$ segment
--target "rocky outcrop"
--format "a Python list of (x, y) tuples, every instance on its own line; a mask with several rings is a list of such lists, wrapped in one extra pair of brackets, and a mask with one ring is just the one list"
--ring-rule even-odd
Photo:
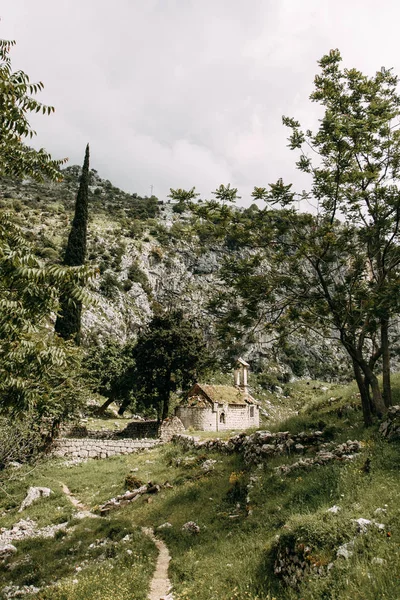
[(42, 528), (37, 528), (37, 523), (29, 518), (25, 519), (22, 519), (13, 525), (11, 529), (0, 528), (0, 548), (11, 543), (13, 541), (19, 541), (28, 538), (38, 537), (49, 538), (54, 537), (57, 532), (61, 530), (65, 530), (69, 523), (67, 522), (55, 525), (49, 525)]
[[(175, 213), (173, 204), (123, 192), (91, 170), (89, 187), (91, 220), (88, 235), (88, 263), (99, 269), (99, 275), (91, 284), (91, 293), (94, 300), (82, 313), (82, 334), (84, 345), (113, 338), (122, 343), (135, 337), (152, 316), (156, 305), (168, 303), (183, 309), (210, 340), (215, 340), (215, 321), (207, 306), (214, 293), (223, 291), (220, 272), (224, 259), (241, 250), (233, 250), (228, 241), (218, 241), (211, 235), (194, 235), (189, 224), (189, 215)], [(36, 250), (43, 261), (59, 262), (62, 245), (68, 232), (81, 170), (77, 165), (63, 170), (64, 181), (58, 185), (36, 183), (28, 179), (21, 182), (3, 179), (0, 183), (0, 203), (14, 209), (28, 237), (35, 241)], [(326, 378), (335, 379), (348, 373), (348, 360), (335, 343), (316, 338), (312, 340), (289, 336), (291, 360), (285, 350), (270, 342), (270, 336), (260, 330), (246, 346), (247, 356), (262, 366), (278, 361), (287, 373), (299, 374), (293, 366), (293, 354), (304, 366), (303, 374), (317, 378), (323, 374)]]
[(30, 487), (28, 490), (27, 495), (22, 503), (20, 508), (18, 512), (22, 512), (25, 508), (29, 507), (32, 503), (41, 498), (49, 497), (53, 493), (50, 488), (42, 487)]

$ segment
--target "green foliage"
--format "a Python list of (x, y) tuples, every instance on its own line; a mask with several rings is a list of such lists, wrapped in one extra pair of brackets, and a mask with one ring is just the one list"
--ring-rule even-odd
[(86, 354), (85, 361), (85, 370), (86, 376), (92, 388), (96, 391), (112, 401), (120, 401), (129, 397), (132, 385), (130, 373), (134, 367), (134, 361), (132, 357), (133, 343), (129, 343), (122, 345), (113, 340), (107, 340), (103, 346), (91, 346)]
[(24, 415), (22, 419), (15, 419), (12, 421), (0, 416), (0, 471), (4, 469), (10, 462), (18, 462), (22, 463), (28, 460), (33, 460), (44, 449), (45, 445), (38, 421), (36, 415), (30, 415), (29, 413)]
[(190, 205), (200, 194), (195, 192), (195, 186), (189, 190), (180, 189), (174, 189), (170, 188), (170, 193), (168, 197), (177, 202), (173, 204), (172, 209), (174, 213), (178, 214), (182, 214), (188, 209)]
[[(10, 428), (10, 433), (21, 440), (15, 444), (20, 450), (21, 458), (32, 453), (36, 442), (35, 432), (39, 431), (43, 439), (52, 437), (58, 424), (76, 411), (81, 399), (81, 391), (79, 381), (79, 354), (74, 348), (55, 337), (52, 332), (51, 317), (59, 308), (58, 300), (61, 290), (68, 286), (71, 303), (80, 303), (86, 298), (82, 287), (92, 272), (84, 267), (69, 267), (57, 265), (43, 266), (22, 234), (21, 229), (2, 211), (0, 219), (0, 412), (15, 419), (19, 417)], [(35, 135), (28, 121), (28, 113), (33, 112), (51, 113), (54, 109), (38, 103), (32, 96), (42, 89), (42, 84), (31, 84), (27, 75), (21, 71), (12, 73), (9, 52), (14, 43), (2, 40), (0, 44), (0, 176), (29, 177), (42, 182), (45, 176), (54, 181), (60, 181), (59, 164), (64, 161), (54, 161), (45, 150), (35, 151), (25, 146), (21, 139)], [(24, 422), (32, 424), (32, 439), (24, 428)]]
[(50, 325), (50, 314), (57, 309), (60, 290), (66, 285), (70, 285), (72, 301), (81, 301), (85, 298), (81, 287), (91, 273), (86, 267), (69, 268), (58, 265), (43, 266), (32, 253), (32, 249), (24, 239), (20, 230), (6, 215), (0, 214), (0, 302), (1, 306), (0, 325), (0, 409), (17, 412), (35, 408), (44, 416), (53, 400), (67, 390), (69, 378), (75, 367), (78, 357), (73, 348), (54, 337)]
[[(321, 73), (316, 76), (312, 100), (321, 104), (325, 111), (317, 132), (303, 131), (296, 120), (284, 116), (283, 123), (291, 129), (290, 147), (301, 154), (296, 166), (312, 178), (311, 191), (297, 194), (280, 179), (267, 187), (255, 187), (252, 196), (268, 203), (265, 209), (241, 214), (240, 218), (225, 206), (212, 201), (195, 209), (196, 215), (214, 224), (215, 233), (233, 250), (241, 250), (240, 256), (234, 254), (226, 259), (221, 274), (229, 289), (214, 299), (211, 305), (218, 318), (219, 334), (231, 345), (248, 332), (263, 328), (279, 337), (298, 331), (313, 331), (342, 345), (350, 360), (359, 386), (366, 425), (371, 423), (372, 414), (382, 414), (391, 402), (389, 327), (394, 316), (399, 312), (400, 218), (400, 196), (398, 185), (400, 162), (400, 130), (397, 120), (400, 115), (400, 97), (397, 91), (397, 77), (384, 68), (370, 78), (353, 69), (340, 69), (341, 54), (335, 49), (320, 60)], [(316, 215), (297, 213), (292, 204), (303, 199), (315, 202)], [(294, 371), (304, 373), (304, 363), (287, 347)], [(221, 186), (216, 194), (217, 200), (227, 200), (237, 192)], [(383, 366), (383, 400), (375, 370), (381, 358)], [(280, 211), (271, 208), (276, 204), (282, 207)]]
[(53, 160), (49, 154), (43, 149), (37, 151), (25, 145), (22, 140), (26, 138), (32, 138), (36, 133), (29, 124), (28, 113), (36, 113), (49, 114), (54, 112), (54, 108), (38, 102), (33, 96), (43, 89), (43, 83), (31, 83), (27, 74), (22, 71), (13, 72), (9, 54), (11, 49), (15, 45), (14, 41), (0, 40), (0, 176), (22, 177), (28, 175), (42, 182), (45, 176), (56, 181), (61, 179), (59, 167), (65, 160)]
[(115, 275), (111, 272), (106, 272), (103, 276), (100, 283), (99, 289), (103, 296), (111, 300), (115, 300), (118, 296), (118, 292), (121, 288), (120, 282)]
[(178, 202), (178, 204), (185, 204), (191, 201), (200, 196), (200, 194), (195, 192), (195, 186), (189, 190), (185, 190), (180, 188), (178, 189), (174, 189), (170, 188), (170, 193), (167, 197), (171, 198), (173, 200)]
[[(89, 145), (87, 145), (85, 155), (75, 207), (74, 217), (65, 253), (63, 264), (72, 267), (84, 265), (86, 257), (87, 239), (88, 205), (89, 165)], [(78, 345), (80, 342), (82, 302), (78, 301), (74, 303), (70, 303), (71, 291), (68, 287), (62, 290), (60, 301), (60, 311), (57, 317), (55, 326), (55, 330), (63, 339), (73, 339)]]
[(165, 419), (168, 415), (170, 396), (171, 392), (179, 388), (185, 389), (189, 387), (209, 365), (210, 358), (205, 345), (201, 331), (197, 330), (192, 322), (185, 319), (181, 311), (175, 311), (167, 314), (153, 317), (146, 331), (140, 335), (133, 353), (136, 364), (134, 379), (135, 391), (136, 396), (146, 405), (156, 407), (159, 417)]
[(141, 221), (149, 219), (153, 219), (157, 217), (159, 213), (158, 199), (154, 196), (143, 198), (139, 197), (134, 193), (128, 207), (127, 214), (130, 219), (135, 219)]
[(304, 375), (306, 363), (304, 355), (298, 347), (297, 348), (286, 341), (281, 343), (280, 346), (286, 357), (286, 361), (295, 376), (300, 377)]

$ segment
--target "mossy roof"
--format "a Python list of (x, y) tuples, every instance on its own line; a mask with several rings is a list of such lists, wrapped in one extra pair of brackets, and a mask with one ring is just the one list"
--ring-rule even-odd
[(206, 407), (204, 400), (208, 400), (208, 402), (213, 403), (236, 405), (259, 404), (251, 395), (236, 387), (223, 385), (213, 385), (196, 383), (188, 393), (187, 400), (185, 404), (189, 406)]

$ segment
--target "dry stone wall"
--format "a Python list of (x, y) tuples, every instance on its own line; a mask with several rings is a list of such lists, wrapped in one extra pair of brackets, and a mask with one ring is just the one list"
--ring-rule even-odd
[(114, 440), (104, 439), (75, 438), (59, 438), (55, 443), (53, 454), (56, 456), (65, 457), (70, 456), (76, 458), (106, 458), (117, 455), (130, 454), (145, 449), (150, 449), (161, 443), (160, 440), (152, 439), (129, 440), (127, 439)]

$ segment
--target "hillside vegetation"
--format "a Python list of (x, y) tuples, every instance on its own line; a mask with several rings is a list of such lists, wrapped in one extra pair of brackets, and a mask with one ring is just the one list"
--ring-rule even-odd
[[(99, 272), (91, 283), (92, 301), (86, 305), (82, 315), (83, 343), (87, 345), (112, 339), (122, 343), (135, 338), (154, 313), (162, 307), (181, 307), (204, 333), (207, 339), (228, 362), (241, 353), (250, 357), (253, 369), (264, 371), (267, 378), (279, 385), (278, 379), (293, 375), (336, 380), (348, 378), (350, 373), (348, 362), (337, 344), (314, 333), (302, 331), (283, 336), (245, 329), (239, 337), (221, 343), (216, 330), (216, 318), (209, 306), (212, 299), (225, 293), (227, 287), (221, 280), (221, 269), (226, 259), (241, 256), (243, 251), (229, 232), (223, 238), (212, 223), (201, 223), (187, 211), (177, 211), (178, 203), (161, 201), (154, 197), (144, 198), (124, 192), (102, 178), (95, 170), (91, 170), (89, 192), (88, 263)], [(58, 184), (38, 183), (30, 179), (0, 181), (0, 208), (13, 211), (13, 217), (32, 243), (36, 255), (47, 264), (60, 264), (66, 243), (81, 171), (79, 166), (71, 166), (62, 170), (64, 180)], [(259, 209), (254, 205), (248, 209), (235, 208), (240, 221), (251, 223)], [(243, 329), (238, 318), (237, 333)]]
[[(35, 519), (40, 527), (69, 520), (68, 527), (52, 540), (32, 539), (14, 543), (19, 550), (6, 560), (0, 578), (0, 590), (10, 585), (32, 585), (43, 589), (30, 597), (50, 600), (95, 598), (101, 600), (111, 597), (118, 599), (145, 598), (155, 559), (154, 547), (141, 532), (141, 526), (154, 527), (157, 535), (165, 539), (172, 556), (170, 572), (176, 600), (218, 600), (313, 599), (317, 598), (370, 600), (400, 598), (398, 574), (400, 570), (399, 493), (398, 463), (400, 458), (400, 441), (387, 442), (374, 428), (364, 429), (354, 386), (338, 388), (336, 394), (316, 392), (304, 382), (293, 386), (292, 392), (305, 406), (298, 415), (274, 425), (273, 431), (288, 431), (292, 435), (321, 429), (324, 443), (334, 447), (350, 439), (361, 441), (361, 449), (351, 461), (339, 460), (310, 468), (298, 468), (286, 474), (275, 469), (299, 461), (299, 454), (285, 454), (250, 464), (245, 462), (241, 453), (227, 454), (203, 449), (186, 451), (178, 444), (168, 444), (145, 453), (75, 464), (53, 459), (42, 460), (35, 468), (7, 469), (1, 480), (0, 508), (3, 527), (10, 527), (22, 517)], [(98, 519), (88, 518), (78, 521), (73, 518), (74, 509), (58, 483), (63, 482), (82, 503), (95, 512), (99, 505), (125, 491), (133, 476), (139, 481), (166, 484), (158, 494), (145, 496)], [(21, 514), (17, 511), (30, 485), (50, 487), (55, 493), (38, 501)], [(400, 400), (400, 381), (397, 376), (394, 387), (395, 402)], [(358, 519), (369, 519), (364, 533), (359, 533)], [(183, 530), (183, 524), (194, 521), (200, 530)], [(340, 547), (348, 549), (348, 558), (337, 554)], [(304, 458), (315, 456), (315, 450), (306, 448)], [(283, 577), (292, 578), (289, 586)]]

